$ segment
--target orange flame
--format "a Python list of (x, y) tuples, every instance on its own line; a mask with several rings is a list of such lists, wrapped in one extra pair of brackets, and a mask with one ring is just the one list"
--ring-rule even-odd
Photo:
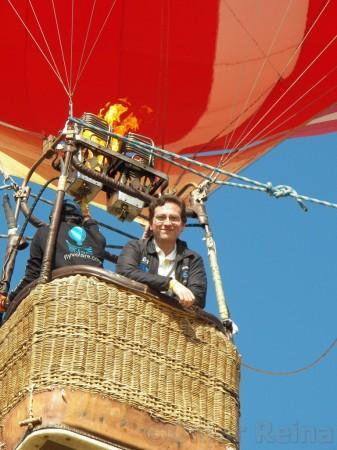
[[(104, 119), (111, 127), (114, 132), (123, 136), (129, 131), (132, 130), (134, 131), (139, 129), (139, 122), (136, 116), (131, 112), (125, 117), (121, 118), (122, 115), (127, 112), (129, 108), (121, 103), (112, 104), (112, 106), (109, 101), (105, 106), (105, 107), (100, 110), (98, 116)], [(111, 148), (115, 151), (119, 151), (120, 144), (118, 139), (113, 139), (111, 143)], [(125, 99), (120, 99), (123, 101), (129, 104)]]

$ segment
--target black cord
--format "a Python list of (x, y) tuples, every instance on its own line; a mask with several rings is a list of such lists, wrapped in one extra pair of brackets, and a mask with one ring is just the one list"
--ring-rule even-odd
[(310, 369), (320, 363), (322, 359), (328, 355), (328, 354), (333, 348), (337, 343), (337, 337), (319, 357), (309, 364), (300, 368), (295, 369), (290, 371), (273, 371), (257, 368), (242, 362), (242, 366), (252, 371), (263, 374), (267, 375), (276, 376), (291, 376)]
[(101, 222), (97, 222), (98, 224), (99, 225), (110, 230), (122, 235), (129, 238), (134, 239), (138, 239), (138, 237), (136, 237), (127, 233), (117, 229), (117, 228), (112, 227), (106, 224)]
[[(3, 266), (5, 268), (8, 263), (8, 262), (12, 257), (14, 253), (18, 250), (18, 247), (22, 239), (27, 226), (29, 222), (31, 216), (41, 196), (45, 190), (49, 185), (51, 183), (59, 178), (60, 177), (53, 177), (53, 178), (49, 180), (42, 186), (35, 199), (32, 205), (29, 209), (28, 213), (22, 226), (16, 242), (9, 253), (8, 254)], [(10, 280), (6, 280), (7, 284), (8, 286), (10, 282)], [(2, 282), (5, 280), (1, 280)], [(5, 273), (5, 269), (4, 272), (2, 273)]]

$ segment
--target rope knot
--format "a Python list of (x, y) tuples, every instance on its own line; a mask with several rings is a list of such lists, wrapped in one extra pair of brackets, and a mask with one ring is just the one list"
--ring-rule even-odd
[(273, 193), (272, 195), (276, 198), (282, 197), (289, 196), (291, 195), (295, 197), (298, 195), (296, 191), (290, 186), (284, 185), (278, 185), (273, 188)]
[(274, 187), (270, 181), (266, 185), (266, 193), (276, 198), (290, 196), (294, 198), (302, 209), (307, 213), (308, 209), (298, 194), (295, 189), (290, 186), (284, 185), (278, 185)]
[(274, 187), (271, 182), (267, 182), (265, 186), (265, 190), (267, 194), (276, 198), (288, 196), (292, 194), (297, 197), (297, 193), (291, 186), (283, 185), (278, 185)]

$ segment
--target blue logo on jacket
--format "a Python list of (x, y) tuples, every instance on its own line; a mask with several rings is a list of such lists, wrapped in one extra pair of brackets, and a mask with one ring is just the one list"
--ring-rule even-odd
[(145, 272), (148, 272), (149, 270), (149, 259), (145, 256), (143, 256), (138, 266), (139, 269)]
[(92, 255), (93, 251), (92, 247), (82, 247), (83, 243), (85, 240), (87, 236), (85, 229), (79, 226), (75, 226), (69, 230), (68, 233), (69, 237), (74, 241), (75, 241), (77, 245), (72, 244), (72, 243), (67, 240), (66, 241), (68, 248), (71, 253), (83, 253)]
[(86, 238), (87, 233), (86, 232), (82, 227), (76, 226), (75, 225), (68, 233), (68, 235), (76, 242), (78, 246), (81, 246)]

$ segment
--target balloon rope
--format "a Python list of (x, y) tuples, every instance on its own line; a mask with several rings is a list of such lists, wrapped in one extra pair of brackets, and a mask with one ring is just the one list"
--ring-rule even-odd
[[(298, 76), (275, 102), (270, 107), (260, 118), (248, 132), (245, 136), (241, 137), (241, 138), (237, 143), (235, 147), (239, 147), (243, 140), (247, 139), (247, 138), (252, 132), (262, 121), (275, 107), (287, 94), (302, 78), (307, 72), (319, 59), (323, 54), (332, 44), (337, 38), (337, 33), (324, 47), (317, 55)], [(255, 140), (261, 135), (261, 132), (251, 138), (250, 141), (251, 142)], [(283, 111), (279, 116), (274, 119), (273, 122), (279, 117), (283, 115)], [(268, 129), (269, 125), (264, 128)], [(292, 103), (295, 104), (295, 102)]]
[[(303, 201), (307, 201), (319, 205), (337, 209), (337, 204), (327, 201), (299, 194), (291, 186), (281, 185), (273, 186), (271, 182), (264, 183), (228, 172), (213, 166), (214, 172), (222, 173), (232, 178), (237, 178), (250, 184), (243, 184), (226, 181), (218, 180), (213, 176), (207, 175), (201, 172), (186, 166), (154, 152), (154, 155), (184, 170), (194, 174), (219, 186), (229, 186), (249, 190), (253, 190), (267, 193), (267, 194), (276, 198), (284, 197), (288, 196), (294, 198), (303, 210), (307, 212), (308, 208), (304, 205)], [(213, 167), (192, 160), (192, 163), (206, 168)], [(186, 159), (183, 157), (177, 155), (177, 159)]]
[[(244, 98), (236, 104), (231, 104), (232, 111), (228, 120), (228, 131), (226, 135), (223, 147), (226, 148), (228, 147), (238, 123), (244, 112), (250, 108), (244, 107), (247, 102)], [(227, 87), (232, 98), (241, 99), (242, 93), (242, 86), (244, 86), (247, 74), (246, 65), (247, 61), (245, 59), (236, 65), (237, 75), (232, 81), (231, 85)], [(232, 8), (230, 6), (226, 0), (224, 4), (240, 27), (257, 48), (260, 55), (255, 59), (263, 59), (265, 56), (265, 52), (257, 40), (248, 29)], [(250, 19), (251, 23), (257, 22), (260, 14), (260, 9), (255, 6), (251, 12)], [(221, 160), (227, 160), (228, 155), (222, 155)], [(220, 18), (222, 24), (224, 19)]]
[(70, 97), (72, 97), (72, 85), (73, 65), (73, 54), (74, 34), (74, 1), (76, 0), (72, 0), (71, 15), (71, 30), (70, 37), (71, 35), (70, 50)]
[[(337, 71), (337, 65), (326, 74), (304, 93), (287, 108), (280, 113), (276, 118), (268, 123), (268, 125), (255, 136), (254, 135), (254, 140), (263, 137), (264, 132), (275, 122), (289, 110), (298, 102), (306, 96), (310, 91), (316, 87), (333, 73)], [(278, 122), (277, 125), (269, 129), (268, 134), (270, 134), (277, 131), (280, 127), (288, 122), (301, 112), (302, 112), (309, 108), (309, 107), (323, 98), (328, 96), (333, 91), (337, 89), (337, 86), (334, 86), (329, 89), (325, 91), (320, 95), (315, 97), (313, 100), (297, 111), (297, 112), (287, 116), (282, 122)], [(244, 151), (250, 147), (251, 143), (250, 141), (243, 146), (233, 151), (228, 152), (228, 156), (227, 160), (228, 161), (238, 153)], [(286, 138), (295, 133), (296, 129), (297, 129), (303, 126), (303, 123), (301, 125), (291, 130), (285, 136), (282, 140), (286, 139)], [(225, 164), (226, 160), (222, 158), (218, 163), (217, 167), (221, 167)], [(307, 123), (314, 119), (312, 118)]]
[[(294, 58), (305, 41), (306, 40), (321, 16), (331, 1), (332, 0), (327, 0), (312, 24), (300, 42), (295, 49), (293, 53), (284, 67), (279, 77), (282, 78), (287, 68)], [(241, 114), (245, 113), (263, 98), (266, 94), (271, 89), (272, 85), (267, 88), (244, 110), (240, 114), (236, 119), (234, 119), (215, 135), (208, 142), (204, 147), (205, 150), (209, 144), (213, 142), (221, 135), (225, 132), (227, 128), (232, 126), (240, 117)], [(237, 152), (233, 151), (226, 158), (226, 160), (230, 160)], [(256, 111), (249, 121), (248, 126), (255, 117), (258, 111)], [(245, 149), (245, 147), (238, 148), (240, 147), (236, 143), (236, 150), (240, 151)], [(221, 167), (225, 161), (221, 160), (218, 166)], [(249, 145), (254, 139), (250, 139), (250, 142), (246, 145)], [(266, 114), (269, 113), (269, 109)]]
[(58, 75), (58, 79), (62, 79), (61, 75), (56, 62), (54, 58), (51, 50), (47, 40), (44, 32), (41, 25), (36, 12), (32, 3), (31, 0), (29, 0), (29, 3), (34, 16), (37, 24), (39, 28), (40, 32), (45, 44), (52, 62), (53, 62), (53, 66)]
[[(120, 135), (116, 133), (107, 131), (93, 125), (89, 125), (82, 120), (78, 119), (74, 117), (69, 117), (68, 120), (79, 125), (88, 127), (94, 131), (103, 131), (107, 135), (111, 137), (116, 138), (123, 142), (126, 142), (131, 144), (135, 147), (146, 150), (149, 154), (153, 154), (160, 158), (165, 159), (164, 155), (190, 163), (206, 169), (214, 170), (223, 174), (229, 177), (238, 179), (244, 181), (250, 182), (253, 184), (260, 186), (264, 186), (264, 184), (262, 183), (248, 178), (213, 166), (205, 163), (202, 163), (189, 157), (177, 154), (164, 149), (147, 144), (140, 141), (138, 142), (132, 140), (125, 136)], [(168, 159), (169, 163), (173, 163), (172, 159)]]
[[(282, 185), (273, 186), (271, 182), (266, 183), (262, 183), (256, 180), (234, 174), (215, 167), (213, 168), (215, 172), (222, 173), (229, 177), (236, 178), (251, 184), (242, 184), (226, 181), (217, 180), (213, 177), (206, 175), (201, 172), (169, 159), (156, 154), (156, 156), (162, 158), (168, 162), (201, 177), (202, 178), (207, 180), (214, 184), (221, 186), (222, 185), (244, 189), (249, 190), (253, 190), (267, 193), (269, 195), (277, 198), (289, 196), (295, 199), (304, 211), (308, 210), (302, 201), (307, 201), (319, 205), (337, 209), (337, 204), (327, 201), (299, 194), (290, 186)], [(207, 168), (213, 167), (193, 160), (192, 163)], [(186, 159), (178, 155), (177, 155), (177, 159)]]
[(68, 70), (65, 58), (62, 40), (60, 31), (59, 27), (57, 14), (54, 2), (54, 0), (51, 0), (52, 3), (54, 16), (55, 22), (58, 38), (63, 63), (66, 80), (68, 87), (67, 92), (69, 97), (71, 94), (71, 87), (68, 74)]
[[(337, 85), (334, 85), (317, 96), (303, 107), (292, 114), (287, 116), (283, 121), (277, 123), (277, 125), (268, 130), (268, 134), (272, 134), (275, 131), (277, 135), (277, 131), (280, 127), (288, 122), (301, 112), (302, 112), (309, 108), (314, 104), (321, 100), (325, 97), (328, 97), (333, 91), (337, 89)], [(262, 139), (264, 131), (273, 123), (288, 111), (295, 104), (303, 98), (315, 87), (327, 78), (334, 72), (337, 70), (337, 65), (326, 74), (310, 88), (299, 98), (295, 101), (285, 110), (280, 114), (274, 120), (269, 122), (267, 126), (262, 130), (260, 132), (254, 139), (259, 137)], [(217, 167), (221, 167), (232, 158), (239, 153), (249, 149), (252, 143), (250, 141), (238, 149), (228, 151), (228, 157), (224, 160), (223, 158), (218, 162)], [(306, 123), (298, 126), (290, 130), (284, 134), (282, 141), (286, 139), (290, 136), (296, 132), (296, 130), (308, 124), (316, 117), (320, 117), (320, 113), (318, 115), (312, 118)]]
[[(247, 29), (241, 22), (233, 10), (227, 5), (236, 20), (250, 37), (255, 44), (262, 53), (264, 57), (256, 75), (252, 85), (249, 93), (244, 104), (243, 104), (241, 112), (238, 116), (233, 128), (232, 132), (229, 136), (227, 141), (224, 145), (225, 149), (232, 138), (236, 128), (238, 122), (241, 118), (243, 114), (242, 111), (246, 110), (247, 107), (250, 103), (253, 93), (256, 89), (257, 85), (267, 64), (272, 65), (270, 59), (274, 46), (280, 34), (285, 21), (288, 15), (290, 8), (293, 3), (293, 0), (288, 0), (287, 6), (275, 32), (271, 43), (266, 54), (264, 52), (260, 47), (258, 41), (251, 35)], [(275, 72), (278, 71), (272, 66)], [(280, 78), (280, 74), (277, 80)]]
[(78, 75), (77, 82), (79, 81), (85, 69), (94, 50), (97, 44), (104, 29), (113, 9), (115, 5), (117, 0), (112, 0), (112, 4), (108, 13), (105, 18), (105, 19), (100, 29), (92, 46), (84, 63), (80, 71), (78, 71)]
[[(303, 200), (337, 209), (337, 204), (298, 194), (292, 187), (283, 185), (273, 186), (271, 182), (265, 183), (213, 166), (190, 158), (186, 156), (176, 154), (172, 152), (141, 142), (136, 142), (125, 136), (103, 130), (96, 126), (90, 125), (90, 129), (97, 131), (102, 131), (109, 136), (116, 138), (123, 142), (130, 142), (134, 147), (142, 149), (155, 156), (194, 174), (215, 184), (220, 185), (226, 185), (245, 189), (258, 190), (276, 198), (288, 196), (293, 197), (305, 211), (307, 209), (303, 204)], [(214, 180), (214, 178), (188, 166), (182, 164), (174, 160), (180, 160), (192, 165), (219, 173), (227, 177), (240, 180), (249, 184), (239, 184), (218, 180)], [(69, 121), (82, 125), (89, 126), (86, 123), (73, 117), (69, 117)]]
[(89, 20), (83, 46), (82, 50), (76, 78), (74, 85), (73, 92), (76, 90), (79, 79), (79, 73), (81, 72), (82, 68), (82, 64), (88, 40), (89, 34), (91, 28), (93, 16), (94, 16), (94, 12), (96, 5), (96, 0), (94, 0), (93, 3)]
[[(280, 33), (283, 24), (287, 16), (290, 6), (293, 2), (293, 0), (289, 0), (288, 5), (283, 15), (277, 30), (274, 35), (273, 40), (266, 54), (260, 46), (258, 42), (244, 25), (231, 7), (226, 2), (225, 5), (239, 25), (252, 40), (263, 55), (263, 61), (254, 81), (250, 91), (240, 111), (228, 125), (232, 127), (232, 131), (225, 140), (224, 147), (225, 149), (232, 138), (239, 121), (245, 113), (265, 95), (270, 91), (270, 85), (263, 93), (259, 95), (259, 98), (249, 104), (251, 97), (264, 68), (267, 63), (272, 66), (275, 71), (277, 70), (272, 65), (270, 58), (274, 44)], [(222, 155), (218, 164), (220, 166), (232, 157), (232, 153), (227, 153), (226, 155)], [(224, 130), (222, 130), (214, 136), (208, 143), (208, 145), (222, 134)], [(185, 174), (183, 172), (175, 183), (181, 183), (181, 182)], [(257, 14), (258, 8), (255, 8), (255, 14)], [(210, 174), (213, 178), (214, 173)], [(215, 174), (215, 179), (218, 177)]]
[[(267, 122), (269, 123), (261, 130), (257, 134), (253, 136), (250, 142), (257, 140), (263, 136), (269, 128), (268, 134), (272, 133), (275, 130), (279, 129), (281, 125), (285, 124), (288, 121), (299, 113), (298, 111), (292, 115), (288, 115), (286, 119), (279, 123), (277, 125), (270, 129), (270, 126), (287, 113), (295, 105), (306, 96), (314, 89), (316, 88), (334, 72), (337, 70), (337, 64), (326, 74), (321, 77), (318, 81), (308, 89), (299, 97), (295, 100), (286, 108), (272, 120)], [(317, 96), (312, 103), (306, 104), (306, 106), (300, 110), (301, 111), (309, 107), (313, 103), (317, 101)], [(319, 96), (321, 98), (327, 96), (326, 92)], [(337, 37), (337, 34), (334, 38), (334, 41)], [(336, 86), (333, 86), (333, 89), (336, 89)]]
[[(304, 111), (310, 107), (317, 102), (330, 95), (333, 91), (337, 89), (337, 86), (334, 85), (317, 96), (316, 95), (314, 99), (299, 110), (297, 112), (287, 116), (287, 118), (269, 130), (269, 134), (276, 131), (281, 125), (283, 125), (293, 118), (299, 113)], [(317, 117), (321, 117), (318, 115), (309, 120), (307, 123), (298, 126), (290, 130), (286, 133), (284, 133), (281, 141), (283, 141), (296, 132), (296, 130), (308, 124)], [(246, 150), (250, 147), (251, 143), (248, 143), (238, 149), (229, 151), (229, 156), (227, 160), (228, 161), (237, 154)], [(330, 70), (328, 74), (324, 75), (317, 83), (319, 83), (330, 75), (337, 70), (337, 65), (332, 69)], [(222, 167), (225, 163), (225, 161), (217, 163), (217, 167)], [(312, 88), (309, 88), (306, 92), (302, 97), (303, 98)], [(278, 117), (281, 117), (281, 113)]]
[(62, 79), (58, 73), (57, 69), (56, 71), (55, 69), (45, 53), (26, 24), (13, 4), (11, 0), (7, 0), (10, 5), (20, 21), (33, 41), (51, 69), (53, 71), (57, 78), (60, 82), (66, 93), (68, 94), (67, 88), (66, 87)]
[[(307, 196), (298, 194), (291, 186), (281, 185), (273, 186), (271, 182), (266, 183), (262, 183), (258, 181), (232, 173), (228, 172), (214, 166), (212, 171), (224, 174), (229, 177), (241, 179), (241, 180), (252, 184), (242, 184), (226, 181), (218, 180), (213, 176), (207, 175), (195, 169), (188, 167), (169, 158), (155, 153), (159, 149), (155, 149), (154, 155), (184, 170), (194, 174), (217, 185), (234, 187), (249, 190), (253, 190), (267, 193), (269, 195), (277, 198), (289, 196), (295, 199), (304, 211), (308, 210), (302, 201), (308, 201), (319, 205), (337, 209), (337, 204), (328, 201), (322, 200)], [(213, 166), (211, 166), (192, 160), (192, 163), (208, 169)], [(184, 159), (186, 158), (179, 155), (176, 155), (177, 159)]]
[(158, 77), (158, 85), (156, 90), (157, 102), (159, 106), (156, 116), (156, 127), (160, 144), (160, 146), (164, 148), (165, 144), (165, 136), (166, 128), (160, 125), (168, 122), (168, 99), (169, 95), (168, 92), (169, 88), (168, 83), (169, 59), (170, 26), (171, 12), (170, 2), (161, 2), (160, 23), (160, 58), (157, 71)]
[[(313, 23), (303, 37), (300, 43), (296, 47), (286, 63), (278, 77), (278, 81), (281, 80), (291, 62), (294, 60), (303, 44), (306, 40), (322, 15), (324, 11), (327, 7), (331, 0), (327, 0), (323, 8), (319, 12)], [(241, 134), (238, 138), (237, 142), (234, 146), (234, 148), (238, 148), (243, 140), (248, 136), (251, 130), (251, 126), (252, 122), (256, 116), (257, 110), (249, 120)], [(268, 111), (264, 114), (266, 115), (274, 108), (273, 104)], [(285, 95), (291, 87), (291, 86), (285, 91)], [(253, 138), (249, 141), (251, 142), (256, 139)], [(250, 131), (247, 133), (247, 129)], [(260, 120), (264, 118), (262, 117)], [(304, 73), (303, 72), (300, 76)]]

